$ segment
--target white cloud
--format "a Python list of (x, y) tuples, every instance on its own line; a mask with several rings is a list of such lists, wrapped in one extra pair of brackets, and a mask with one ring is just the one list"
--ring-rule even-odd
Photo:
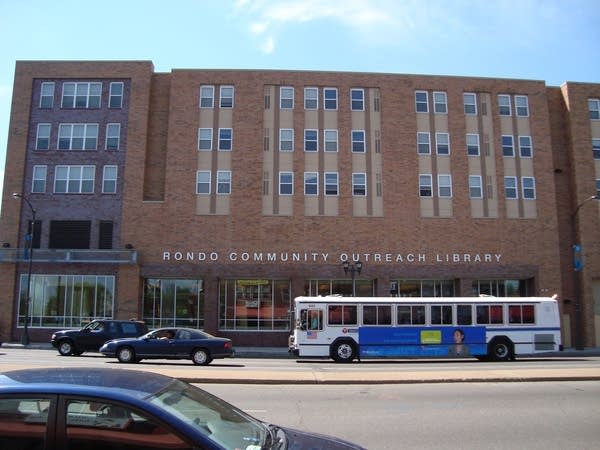
[(274, 51), (275, 45), (274, 38), (272, 37), (268, 37), (263, 43), (261, 46), (261, 50), (266, 54), (270, 54)]

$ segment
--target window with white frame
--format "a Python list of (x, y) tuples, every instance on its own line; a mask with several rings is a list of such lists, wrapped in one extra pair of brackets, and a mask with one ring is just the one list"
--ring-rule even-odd
[(469, 197), (475, 199), (479, 199), (483, 197), (482, 181), (482, 177), (479, 175), (469, 175)]
[(318, 152), (318, 130), (314, 129), (304, 129), (304, 151), (311, 152)]
[(505, 176), (504, 179), (504, 183), (505, 199), (518, 199), (517, 178), (513, 176)]
[(593, 155), (594, 159), (600, 159), (600, 139), (598, 138), (593, 138), (592, 141), (592, 145)]
[(363, 111), (364, 109), (364, 89), (351, 89), (351, 110), (356, 111)]
[(323, 88), (324, 104), (324, 110), (337, 110), (337, 100), (338, 96), (337, 92), (337, 88)]
[(35, 150), (48, 150), (49, 148), (51, 129), (51, 124), (45, 123), (41, 123), (37, 125), (36, 145)]
[(304, 108), (307, 110), (314, 110), (318, 109), (318, 88), (314, 87), (305, 87), (304, 90)]
[(231, 193), (231, 187), (232, 175), (231, 171), (217, 171), (216, 188), (217, 189), (216, 193), (219, 195), (226, 195)]
[(219, 131), (218, 142), (218, 151), (232, 151), (232, 128), (219, 128), (218, 133)]
[(47, 165), (36, 165), (33, 167), (32, 184), (32, 188), (31, 193), (45, 193), (46, 189)]
[(111, 82), (109, 86), (109, 108), (113, 108), (118, 109), (122, 108), (124, 91), (124, 82)]
[(415, 104), (416, 112), (421, 113), (427, 113), (428, 111), (428, 92), (426, 91), (416, 91), (415, 94)]
[(198, 128), (198, 151), (212, 151), (212, 146), (213, 128)]
[(62, 108), (99, 108), (101, 100), (102, 83), (98, 82), (65, 82), (63, 86), (61, 105)]
[(279, 129), (279, 150), (283, 152), (289, 152), (293, 151), (293, 147), (294, 129)]
[(522, 177), (521, 181), (522, 187), (522, 199), (536, 199), (535, 184), (535, 178), (531, 177)]
[(447, 174), (438, 174), (438, 196), (441, 198), (452, 198), (452, 180), (451, 175)]
[(281, 171), (283, 172), (279, 172), (279, 195), (293, 195), (294, 191), (293, 190), (293, 172)]
[(506, 157), (513, 157), (515, 156), (514, 149), (514, 143), (513, 136), (509, 135), (502, 135), (501, 139), (502, 145), (503, 156)]
[(465, 115), (477, 115), (477, 97), (475, 93), (464, 93), (463, 95), (464, 111)]
[(436, 133), (436, 150), (437, 154), (442, 155), (448, 155), (450, 154), (450, 150), (449, 135), (448, 133)]
[(120, 130), (121, 128), (120, 123), (108, 123), (106, 127), (106, 135), (105, 150), (119, 150), (120, 146)]
[(419, 193), (420, 197), (432, 197), (433, 195), (432, 178), (432, 174), (419, 174)]
[(280, 89), (280, 109), (294, 109), (294, 87), (281, 86)]
[(214, 86), (210, 85), (204, 85), (200, 87), (200, 108), (214, 108)]
[(366, 196), (367, 194), (366, 173), (361, 172), (359, 173), (352, 173), (352, 190), (353, 196)]
[(531, 158), (533, 150), (532, 149), (531, 137), (529, 136), (520, 136), (518, 137), (519, 143), (519, 149), (520, 157), (525, 158)]
[(220, 86), (220, 108), (233, 108), (234, 104), (234, 86)]
[(431, 153), (430, 144), (430, 133), (428, 132), (417, 132), (417, 142), (418, 154), (429, 154)]
[(103, 175), (102, 192), (106, 194), (112, 194), (116, 193), (117, 183), (117, 170), (118, 170), (116, 165), (106, 165), (103, 169)]
[(329, 152), (338, 152), (338, 130), (324, 130), (324, 147), (325, 145), (324, 151)]
[(45, 109), (49, 109), (53, 107), (55, 84), (54, 82), (41, 82), (40, 99), (40, 103), (39, 107)]
[(510, 95), (508, 95), (500, 94), (499, 96), (498, 94), (498, 99), (499, 115), (506, 116), (510, 116), (511, 114), (511, 104)]
[(352, 130), (351, 132), (352, 148), (352, 152), (361, 153), (365, 153), (366, 151), (365, 130)]
[(196, 194), (203, 195), (207, 195), (211, 193), (211, 171), (197, 171), (196, 176)]
[(515, 95), (514, 100), (515, 98), (515, 103), (516, 115), (520, 117), (525, 117), (529, 116), (529, 112), (528, 97), (525, 95)]
[(96, 150), (97, 146), (98, 132), (98, 124), (59, 124), (58, 150)]
[(480, 154), (480, 145), (479, 134), (467, 134), (466, 137), (467, 152), (468, 156), (479, 156)]
[(434, 112), (437, 114), (447, 114), (447, 96), (446, 92), (433, 92), (434, 106)]
[(95, 166), (69, 165), (59, 165), (55, 167), (54, 193), (94, 193), (95, 171)]
[(598, 99), (588, 99), (589, 118), (593, 120), (600, 120), (600, 100)]
[(339, 192), (339, 176), (337, 172), (324, 172), (324, 192), (326, 196), (337, 196)]
[(304, 172), (304, 194), (312, 196), (318, 195), (318, 189), (319, 181), (318, 172)]

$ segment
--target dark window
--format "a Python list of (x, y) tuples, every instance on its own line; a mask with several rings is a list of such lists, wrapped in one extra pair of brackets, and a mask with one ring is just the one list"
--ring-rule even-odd
[(112, 243), (113, 237), (113, 221), (101, 221), (99, 227), (99, 236), (98, 249), (112, 249), (113, 247)]
[(64, 249), (90, 249), (90, 237), (91, 221), (50, 221), (50, 227), (49, 248)]
[(42, 231), (41, 225), (42, 225), (41, 221), (36, 220), (33, 224), (33, 228), (32, 245), (33, 248), (40, 248), (41, 236), (41, 229)]

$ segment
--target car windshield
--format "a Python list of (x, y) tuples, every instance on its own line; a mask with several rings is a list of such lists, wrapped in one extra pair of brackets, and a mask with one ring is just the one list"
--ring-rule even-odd
[(178, 380), (174, 380), (166, 388), (148, 397), (148, 401), (157, 405), (195, 427), (210, 439), (228, 449), (252, 449), (263, 448), (266, 444), (270, 446), (271, 432), (266, 425), (216, 397), (202, 390)]

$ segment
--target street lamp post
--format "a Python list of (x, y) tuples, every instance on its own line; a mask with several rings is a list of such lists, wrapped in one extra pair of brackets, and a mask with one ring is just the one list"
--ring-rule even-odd
[(27, 203), (31, 211), (32, 218), (28, 225), (28, 232), (26, 236), (26, 242), (28, 253), (28, 273), (26, 293), (24, 330), (20, 340), (23, 345), (29, 345), (29, 334), (28, 330), (29, 320), (29, 313), (31, 300), (30, 295), (31, 295), (32, 273), (33, 247), (34, 230), (36, 217), (36, 212), (28, 198), (19, 193), (14, 193), (12, 194), (14, 198), (20, 198)]
[(352, 280), (352, 294), (354, 298), (356, 295), (355, 282), (355, 278), (356, 274), (360, 274), (362, 269), (362, 262), (358, 261), (354, 264), (350, 264), (348, 260), (346, 260), (342, 263), (345, 274), (349, 274), (347, 273), (350, 272)]
[(583, 267), (583, 263), (581, 259), (581, 245), (577, 240), (578, 235), (576, 227), (577, 223), (577, 215), (581, 207), (589, 201), (594, 200), (600, 200), (600, 196), (594, 195), (586, 199), (578, 205), (571, 215), (571, 222), (573, 250), (574, 297), (575, 315), (575, 324), (576, 328), (575, 341), (575, 346), (576, 350), (584, 350), (584, 330), (582, 306), (580, 296), (581, 271)]

